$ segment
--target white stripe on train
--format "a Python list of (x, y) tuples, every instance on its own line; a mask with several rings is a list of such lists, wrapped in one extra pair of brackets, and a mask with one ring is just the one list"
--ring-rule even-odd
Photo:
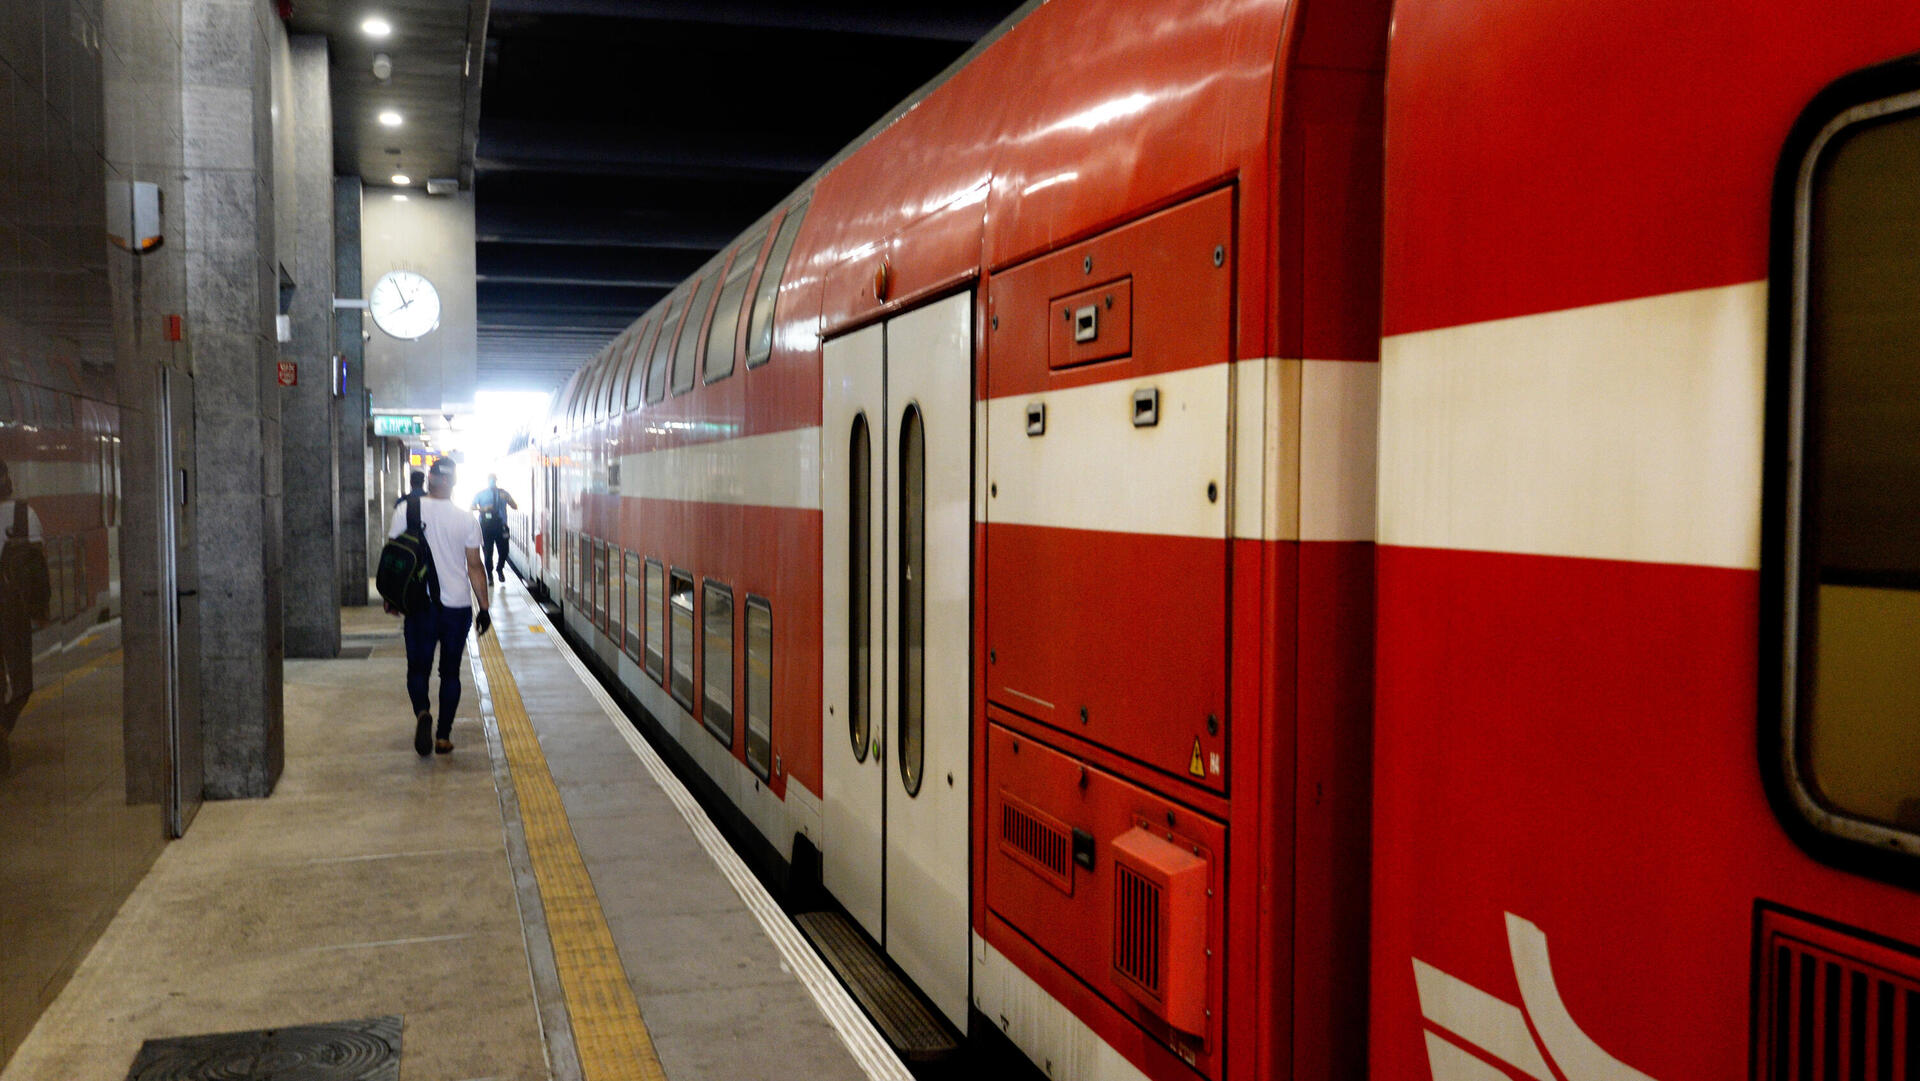
[[(975, 520), (1097, 531), (1180, 536), (1227, 536), (1268, 540), (1367, 541), (1374, 536), (1375, 425), (1379, 399), (1379, 366), (1370, 362), (1268, 359), (1201, 367), (1047, 393), (1004, 397), (976, 404)], [(670, 501), (819, 510), (821, 429), (811, 427), (621, 456), (621, 495)], [(1158, 424), (1138, 429), (1130, 423), (1134, 392), (1143, 388), (1160, 392)], [(1027, 436), (1028, 405), (1048, 410), (1044, 435)], [(1207, 482), (1218, 485), (1217, 500), (1207, 499)]]
[(1763, 281), (1644, 298), (1390, 337), (1383, 342), (1380, 436), (1380, 540), (1383, 544), (1755, 569), (1759, 561), (1767, 284)]

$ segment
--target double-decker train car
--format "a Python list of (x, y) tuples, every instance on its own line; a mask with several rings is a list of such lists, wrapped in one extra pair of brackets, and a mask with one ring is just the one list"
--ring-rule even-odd
[(582, 645), (777, 860), (804, 869), (956, 1028), (991, 1024), (1055, 1078), (1681, 1078), (1920, 1078), (1920, 685), (1909, 676), (1920, 606), (1920, 134), (1920, 9), (1880, 1), (1846, 6), (1386, 0), (1060, 0), (1031, 5), (577, 371), (519, 458), (530, 501), (513, 556)]
[(1920, 51), (1920, 10), (1909, 4), (1474, 3), (1398, 0), (1388, 70), (1379, 520), (1371, 1062), (1374, 1077), (1853, 1079), (1920, 1078), (1920, 769), (1920, 687), (1911, 666), (1920, 606), (1920, 154), (1920, 67), (1893, 59)]
[(571, 380), (522, 467), (539, 491), (516, 558), (558, 598), (569, 628), (782, 859), (819, 866), (823, 889), (958, 1030), (989, 1022), (1060, 1078), (1321, 1075), (1363, 1047), (1366, 868), (1379, 168), (1386, 4), (1230, 2), (1113, 5), (1065, 1), (1033, 6), (632, 326)]

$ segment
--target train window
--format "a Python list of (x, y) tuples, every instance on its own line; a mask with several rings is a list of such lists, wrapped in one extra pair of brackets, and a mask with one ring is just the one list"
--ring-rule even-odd
[(770, 359), (774, 321), (779, 289), (807, 204), (803, 202), (794, 206), (783, 221), (767, 258), (756, 289), (750, 315), (747, 348), (747, 365), (751, 368), (764, 364)]
[(642, 404), (645, 385), (645, 359), (649, 354), (652, 333), (658, 322), (649, 321), (635, 336), (624, 395), (625, 410), (630, 413), (638, 410)]
[(730, 376), (734, 368), (736, 337), (741, 309), (751, 274), (765, 239), (764, 233), (749, 239), (739, 247), (718, 298), (708, 333), (705, 354), (705, 382), (712, 383)]
[(711, 733), (726, 746), (733, 744), (733, 594), (727, 586), (708, 580), (703, 587), (703, 615), (704, 635), (702, 670), (704, 686), (702, 720)]
[(605, 377), (600, 396), (599, 414), (603, 418), (611, 416), (616, 412), (619, 399), (619, 388), (624, 368), (624, 359), (632, 338), (632, 334), (623, 334), (609, 349), (605, 369)]
[(746, 706), (746, 760), (750, 768), (764, 779), (771, 777), (771, 660), (772, 644), (770, 603), (763, 598), (748, 596), (745, 622), (746, 644), (745, 702)]
[(621, 648), (624, 634), (623, 627), (624, 602), (623, 597), (625, 578), (623, 572), (623, 554), (617, 546), (610, 545), (607, 549), (607, 599), (606, 630), (616, 650)]
[(661, 321), (647, 372), (646, 385), (646, 401), (650, 403), (658, 402), (664, 399), (666, 391), (668, 365), (678, 319), (684, 303), (684, 296), (673, 299)]
[(689, 573), (676, 569), (671, 573), (668, 597), (671, 671), (668, 689), (677, 702), (689, 710), (694, 710), (693, 658), (694, 654), (694, 598), (693, 579)]
[(679, 335), (679, 341), (674, 352), (672, 371), (672, 393), (679, 395), (691, 389), (695, 383), (700, 330), (714, 290), (715, 276), (710, 275), (699, 283)]
[(621, 414), (624, 403), (625, 388), (630, 370), (634, 347), (640, 336), (638, 327), (620, 338), (613, 354), (607, 391), (607, 409), (609, 417)]
[(899, 766), (903, 785), (909, 797), (916, 796), (921, 786), (924, 763), (925, 637), (925, 449), (924, 424), (918, 405), (909, 405), (903, 417), (900, 438), (900, 479), (899, 576), (896, 585), (900, 599), (898, 672)]
[(626, 552), (623, 558), (624, 602), (624, 652), (636, 662), (641, 660), (641, 622), (640, 618), (641, 590), (641, 562), (638, 553)]
[(588, 421), (596, 421), (604, 419), (607, 413), (607, 388), (613, 367), (612, 358), (621, 343), (616, 342), (609, 351), (596, 361), (586, 412)]
[(569, 602), (577, 607), (579, 603), (579, 585), (578, 542), (576, 533), (568, 531), (566, 535), (565, 553), (566, 575), (566, 592)]
[(587, 535), (578, 534), (578, 587), (579, 595), (576, 604), (590, 619), (594, 594), (593, 573), (593, 539)]
[(587, 362), (575, 405), (575, 419), (577, 424), (584, 424), (592, 420), (593, 405), (599, 385), (600, 370), (599, 357), (594, 357)]
[(580, 370), (576, 369), (568, 379), (561, 392), (555, 399), (550, 410), (550, 418), (556, 431), (568, 426), (569, 410), (580, 377)]
[(593, 552), (593, 596), (592, 605), (595, 623), (602, 631), (606, 630), (608, 622), (608, 602), (609, 573), (608, 547), (605, 541), (595, 541)]
[(1920, 854), (1920, 686), (1911, 673), (1920, 647), (1920, 459), (1920, 366), (1912, 362), (1920, 341), (1920, 219), (1911, 212), (1920, 202), (1920, 92), (1858, 104), (1826, 119), (1798, 158), (1792, 210), (1793, 271), (1790, 319), (1774, 323), (1786, 334), (1787, 388), (1773, 415), (1777, 471), (1771, 478), (1786, 527), (1769, 549), (1781, 558), (1767, 573), (1780, 584), (1782, 770), (1799, 813), (1818, 830), (1885, 851)]
[(871, 438), (865, 413), (854, 417), (849, 454), (849, 585), (848, 716), (849, 736), (856, 761), (865, 762), (871, 739), (871, 519), (872, 515), (871, 464)]
[(643, 650), (643, 668), (656, 682), (664, 680), (665, 636), (665, 577), (662, 563), (648, 559), (645, 563), (645, 616)]

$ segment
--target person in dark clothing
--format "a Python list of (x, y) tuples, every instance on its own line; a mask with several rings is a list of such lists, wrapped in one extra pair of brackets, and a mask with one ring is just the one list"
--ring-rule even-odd
[(472, 508), (479, 516), (484, 548), (482, 562), (488, 573), (490, 582), (504, 581), (508, 550), (509, 528), (506, 516), (506, 508), (518, 509), (518, 504), (509, 493), (498, 487), (496, 474), (489, 474), (489, 485), (473, 499)]
[(398, 507), (410, 496), (426, 496), (425, 485), (426, 475), (424, 471), (415, 470), (410, 473), (410, 490), (396, 498), (394, 506)]
[(36, 627), (47, 623), (51, 586), (44, 556), (42, 528), (38, 515), (23, 498), (16, 497), (6, 462), (0, 460), (0, 530), (4, 530), (4, 544), (0, 546), (0, 773), (8, 767), (7, 741), (33, 690), (33, 634)]

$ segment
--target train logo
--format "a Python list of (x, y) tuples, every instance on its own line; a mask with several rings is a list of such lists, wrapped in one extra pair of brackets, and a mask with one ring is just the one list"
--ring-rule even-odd
[[(1534, 923), (1512, 913), (1505, 914), (1507, 937), (1523, 1006), (1515, 1006), (1415, 958), (1412, 963), (1422, 1012), (1430, 1025), (1444, 1029), (1492, 1059), (1536, 1081), (1654, 1081), (1650, 1077), (1611, 1056), (1580, 1029), (1567, 1011), (1552, 974), (1546, 936)], [(1434, 1081), (1506, 1081), (1510, 1076), (1429, 1028), (1424, 1035)]]

